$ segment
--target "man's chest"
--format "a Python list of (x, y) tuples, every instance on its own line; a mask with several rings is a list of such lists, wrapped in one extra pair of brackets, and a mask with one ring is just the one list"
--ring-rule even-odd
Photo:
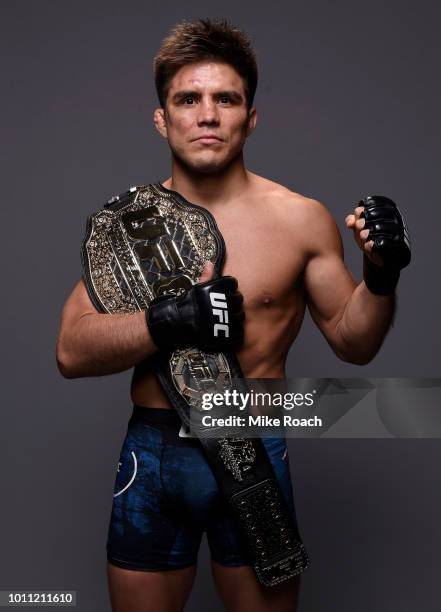
[(244, 218), (239, 215), (226, 218), (219, 217), (216, 219), (226, 245), (226, 256), (222, 273), (236, 277), (248, 308), (275, 306), (283, 304), (292, 296), (296, 289), (296, 284), (305, 266), (305, 256), (296, 232), (286, 227), (278, 220), (271, 219), (268, 215)]

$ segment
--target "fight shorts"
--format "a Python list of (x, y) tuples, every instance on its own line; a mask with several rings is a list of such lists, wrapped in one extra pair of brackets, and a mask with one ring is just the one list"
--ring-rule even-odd
[[(146, 571), (173, 570), (196, 564), (202, 534), (206, 532), (212, 559), (223, 566), (233, 567), (250, 564), (245, 547), (198, 440), (180, 435), (181, 421), (173, 409), (147, 408), (135, 405), (120, 455), (114, 491), (107, 546), (108, 561), (112, 564), (126, 569)], [(262, 438), (265, 447), (282, 491), (295, 522), (296, 520), (286, 442), (284, 438)]]

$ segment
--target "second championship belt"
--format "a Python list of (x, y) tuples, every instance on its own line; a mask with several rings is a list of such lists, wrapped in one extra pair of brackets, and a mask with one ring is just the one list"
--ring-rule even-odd
[[(213, 261), (216, 275), (220, 275), (225, 255), (225, 244), (213, 217), (206, 209), (188, 202), (179, 194), (157, 183), (131, 189), (120, 196), (110, 199), (103, 209), (89, 216), (81, 253), (84, 278), (90, 299), (99, 312), (113, 314), (132, 313), (147, 309), (151, 300), (162, 295), (177, 295), (186, 291), (197, 282), (206, 260)], [(246, 438), (239, 435), (209, 437), (194, 423), (200, 423), (203, 394), (220, 393), (232, 388), (233, 379), (245, 382), (235, 353), (206, 353), (197, 348), (183, 348), (170, 353), (158, 352), (153, 361), (156, 373), (168, 398), (187, 428), (191, 424), (201, 443), (219, 486), (236, 518), (252, 564), (261, 583), (267, 586), (272, 586), (300, 573), (307, 567), (309, 561), (295, 522), (289, 511), (263, 444), (260, 438)]]

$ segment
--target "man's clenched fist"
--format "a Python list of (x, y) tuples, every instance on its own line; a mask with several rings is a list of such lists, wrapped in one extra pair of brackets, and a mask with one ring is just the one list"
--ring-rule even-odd
[(178, 296), (161, 296), (152, 300), (146, 313), (146, 320), (152, 339), (159, 349), (168, 351), (180, 348), (195, 346), (207, 352), (221, 352), (234, 350), (239, 347), (243, 339), (243, 324), (244, 318), (242, 294), (238, 290), (238, 284), (236, 279), (230, 276), (223, 276), (212, 280), (213, 267), (206, 263), (199, 282), (186, 292)]
[(383, 196), (368, 196), (360, 201), (353, 214), (347, 216), (345, 221), (348, 228), (353, 229), (355, 239), (364, 254), (364, 281), (371, 292), (380, 295), (386, 295), (393, 292), (398, 281), (401, 269), (407, 266), (410, 262), (411, 258), (410, 237), (402, 216), (396, 204), (388, 198)]

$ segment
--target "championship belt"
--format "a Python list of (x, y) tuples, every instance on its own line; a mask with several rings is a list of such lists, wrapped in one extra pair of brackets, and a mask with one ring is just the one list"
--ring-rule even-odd
[[(81, 253), (84, 278), (90, 298), (98, 312), (113, 314), (132, 313), (147, 309), (151, 300), (162, 295), (179, 295), (197, 282), (206, 260), (213, 261), (216, 276), (220, 275), (225, 255), (225, 244), (213, 217), (206, 209), (188, 202), (176, 192), (171, 191), (157, 183), (132, 189), (109, 200), (103, 209), (89, 216)], [(201, 443), (220, 488), (235, 516), (249, 553), (251, 562), (261, 583), (270, 587), (302, 572), (309, 562), (295, 522), (290, 513), (261, 440), (234, 436), (206, 437), (197, 425), (202, 411), (202, 398), (205, 393), (221, 393), (232, 388), (232, 379), (244, 379), (235, 353), (206, 353), (196, 348), (185, 348), (169, 353), (158, 352), (153, 359), (154, 369), (170, 401), (187, 427), (191, 424)]]

